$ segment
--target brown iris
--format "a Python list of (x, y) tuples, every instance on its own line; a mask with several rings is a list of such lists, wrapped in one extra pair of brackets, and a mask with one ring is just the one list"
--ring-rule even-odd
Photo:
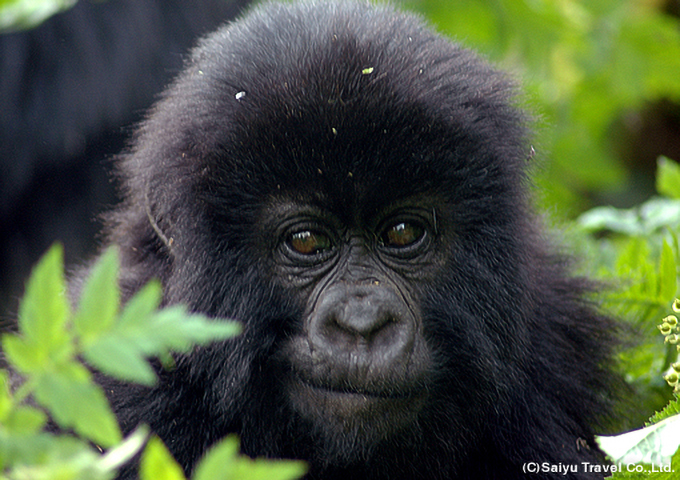
[(407, 247), (415, 243), (423, 236), (424, 232), (422, 228), (414, 224), (403, 222), (405, 223), (399, 223), (386, 230), (383, 235), (383, 241), (385, 246), (399, 248)]
[(321, 233), (312, 231), (301, 231), (293, 234), (290, 239), (289, 243), (293, 250), (304, 255), (313, 255), (330, 248), (331, 244), (330, 239), (325, 235)]

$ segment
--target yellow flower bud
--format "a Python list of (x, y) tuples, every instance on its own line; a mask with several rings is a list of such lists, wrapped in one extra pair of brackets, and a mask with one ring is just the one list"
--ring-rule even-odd
[(669, 335), (671, 332), (672, 330), (671, 325), (665, 322), (658, 326), (659, 329), (663, 335)]
[(678, 318), (674, 315), (669, 315), (663, 319), (663, 322), (667, 324), (671, 327), (676, 327), (678, 323)]
[(678, 384), (678, 382), (679, 378), (680, 378), (676, 372), (673, 372), (668, 374), (663, 377), (667, 382), (670, 386), (674, 386)]

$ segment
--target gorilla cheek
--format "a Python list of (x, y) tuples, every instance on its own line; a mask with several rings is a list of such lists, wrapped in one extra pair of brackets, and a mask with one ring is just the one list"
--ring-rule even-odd
[(426, 386), (431, 362), (429, 352), (423, 339), (420, 319), (393, 288), (370, 284), (366, 285), (339, 282), (329, 286), (318, 298), (316, 304), (305, 320), (304, 332), (290, 341), (286, 348), (288, 360), (292, 368), (287, 383), (287, 390), (293, 408), (304, 418), (327, 429), (329, 422), (346, 432), (353, 431), (367, 437), (384, 437), (415, 422), (426, 401)]

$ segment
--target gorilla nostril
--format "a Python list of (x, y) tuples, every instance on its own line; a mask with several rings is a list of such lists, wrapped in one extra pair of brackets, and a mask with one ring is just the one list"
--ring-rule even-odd
[(383, 286), (348, 286), (343, 283), (331, 287), (321, 295), (317, 310), (312, 314), (308, 325), (310, 341), (329, 355), (348, 353), (366, 355), (366, 361), (377, 361), (372, 357), (381, 355), (388, 359), (405, 355), (416, 333), (415, 320), (404, 305), (403, 299), (392, 290)]
[(390, 324), (397, 323), (392, 317), (388, 316), (379, 317), (375, 316), (355, 315), (351, 316), (338, 318), (333, 318), (330, 320), (331, 328), (335, 328), (341, 333), (362, 343), (371, 343), (377, 337), (385, 334)]
[(388, 323), (390, 317), (380, 310), (381, 305), (377, 305), (359, 300), (353, 302), (344, 309), (342, 315), (334, 318), (334, 322), (340, 329), (368, 339), (376, 334)]

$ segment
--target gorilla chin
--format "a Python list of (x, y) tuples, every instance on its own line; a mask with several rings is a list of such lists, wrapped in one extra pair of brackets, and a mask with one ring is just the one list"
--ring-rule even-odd
[(404, 437), (411, 438), (419, 429), (419, 415), (427, 401), (427, 395), (424, 390), (396, 395), (385, 393), (370, 393), (348, 389), (338, 390), (331, 388), (315, 386), (298, 379), (291, 381), (288, 387), (289, 397), (293, 410), (310, 424), (309, 430), (317, 437), (316, 443), (322, 446), (323, 456), (328, 463), (338, 465), (349, 465), (364, 461), (370, 457), (373, 451), (383, 443)]

